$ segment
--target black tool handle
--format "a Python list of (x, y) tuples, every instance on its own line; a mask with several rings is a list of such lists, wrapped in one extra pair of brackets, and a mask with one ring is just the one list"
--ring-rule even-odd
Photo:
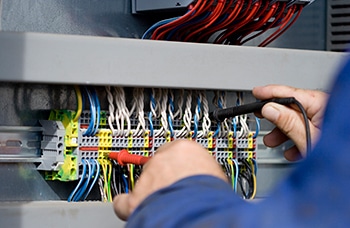
[(252, 103), (239, 106), (232, 107), (224, 109), (217, 109), (210, 113), (209, 116), (211, 120), (215, 120), (219, 122), (223, 121), (226, 118), (234, 117), (240, 115), (242, 115), (254, 112), (260, 111), (264, 105), (270, 102), (274, 102), (279, 104), (288, 105), (295, 103), (295, 98), (293, 97), (289, 97), (287, 98), (275, 98), (267, 100), (259, 101)]

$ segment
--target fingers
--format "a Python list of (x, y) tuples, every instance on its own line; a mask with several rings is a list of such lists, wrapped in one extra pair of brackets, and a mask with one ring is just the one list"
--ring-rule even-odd
[(280, 145), (285, 142), (289, 139), (280, 129), (276, 127), (271, 132), (264, 136), (263, 140), (265, 145), (269, 147), (275, 147)]
[[(263, 107), (262, 111), (262, 115), (268, 120), (275, 124), (281, 131), (287, 137), (293, 140), (295, 144), (299, 150), (305, 153), (306, 149), (306, 137), (305, 128), (301, 114), (285, 106), (274, 103), (268, 103)], [(269, 144), (270, 146), (274, 146), (278, 145), (283, 142), (287, 139), (280, 135), (276, 129), (265, 139), (265, 143)], [(276, 143), (271, 141), (276, 140)]]
[(121, 194), (114, 197), (113, 202), (113, 204), (114, 210), (116, 214), (121, 220), (126, 221), (130, 214), (129, 203), (129, 195), (127, 194)]
[(120, 219), (126, 220), (133, 211), (135, 209), (150, 195), (156, 191), (168, 186), (184, 178), (196, 175), (208, 175), (215, 176), (225, 181), (228, 181), (221, 167), (209, 153), (198, 143), (188, 140), (177, 140), (165, 144), (158, 149), (153, 158), (148, 161), (144, 167), (141, 175), (132, 192), (128, 194), (122, 194), (114, 198), (114, 208), (115, 212)]
[(301, 159), (302, 157), (302, 155), (296, 146), (294, 146), (289, 149), (285, 151), (284, 156), (287, 160), (292, 161), (297, 161)]
[(312, 90), (308, 90), (300, 89), (292, 87), (279, 85), (269, 85), (267, 86), (257, 87), (253, 88), (253, 95), (258, 99), (264, 100), (272, 98), (294, 97), (302, 104), (306, 111), (308, 116), (311, 120), (312, 123), (316, 126), (320, 126), (322, 119), (323, 112), (328, 96), (327, 94), (320, 91)]

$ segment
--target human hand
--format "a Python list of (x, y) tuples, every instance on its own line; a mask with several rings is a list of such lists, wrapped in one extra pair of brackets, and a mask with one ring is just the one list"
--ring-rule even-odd
[[(262, 116), (276, 125), (276, 128), (264, 137), (264, 145), (271, 147), (275, 147), (283, 143), (289, 139), (293, 140), (296, 145), (286, 151), (284, 155), (287, 160), (293, 161), (297, 160), (306, 155), (306, 136), (303, 118), (298, 108), (293, 106), (293, 105), (289, 107), (275, 103), (268, 103), (262, 108), (261, 112)], [(309, 119), (312, 145), (314, 145), (317, 140), (320, 133), (324, 111), (328, 97), (326, 93), (320, 91), (299, 89), (287, 86), (277, 85), (266, 85), (268, 86), (257, 87), (253, 88), (253, 95), (258, 99), (263, 100), (275, 98), (295, 97), (303, 106)]]
[(218, 163), (213, 158), (203, 147), (195, 142), (188, 140), (177, 140), (166, 144), (165, 144), (158, 149), (153, 158), (152, 158), (144, 165), (142, 173), (135, 186), (135, 188), (130, 194), (122, 194), (115, 197), (113, 202), (115, 212), (120, 219), (126, 220), (129, 216), (143, 200), (153, 193), (178, 181), (184, 178), (195, 175), (211, 175), (227, 181), (226, 177)]

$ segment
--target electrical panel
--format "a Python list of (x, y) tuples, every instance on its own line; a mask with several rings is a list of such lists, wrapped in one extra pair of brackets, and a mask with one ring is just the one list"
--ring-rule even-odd
[[(111, 201), (114, 195), (132, 190), (142, 170), (142, 165), (117, 161), (111, 154), (121, 155), (124, 150), (133, 158), (151, 158), (162, 144), (181, 138), (198, 142), (217, 160), (230, 181), (233, 189), (244, 198), (264, 197), (274, 184), (278, 182), (294, 166), (283, 158), (282, 151), (289, 147), (288, 143), (274, 149), (265, 147), (261, 139), (273, 126), (251, 114), (229, 119), (221, 123), (208, 121), (208, 112), (214, 109), (239, 105), (255, 101), (250, 91), (254, 86), (275, 83), (304, 88), (327, 90), (344, 55), (336, 53), (199, 44), (195, 40), (208, 31), (213, 32), (203, 43), (210, 43), (218, 32), (227, 31), (228, 26), (241, 32), (222, 40), (227, 44), (239, 44), (243, 37), (249, 39), (261, 31), (267, 31), (267, 36), (277, 31), (276, 39), (285, 28), (291, 26), (305, 6), (310, 7), (311, 0), (287, 1), (255, 1), (248, 7), (245, 1), (230, 1), (239, 4), (236, 16), (251, 12), (250, 6), (258, 16), (250, 20), (226, 21), (228, 17), (235, 9), (233, 4), (225, 12), (222, 4), (229, 4), (229, 1), (217, 1), (200, 14), (169, 29), (169, 24), (155, 32), (157, 28), (186, 15), (199, 1), (182, 0), (174, 1), (118, 0), (98, 2), (63, 4), (52, 1), (42, 4), (33, 3), (31, 11), (24, 15), (23, 20), (38, 27), (18, 27), (21, 17), (10, 18), (17, 13), (12, 7), (19, 3), (12, 1), (2, 1), (2, 29), (8, 31), (26, 31), (25, 33), (0, 32), (0, 55), (1, 80), (0, 93), (0, 170), (4, 174), (1, 180), (9, 184), (1, 189), (0, 201), (26, 200)], [(31, 12), (51, 12), (44, 6), (50, 6), (57, 12), (67, 12), (51, 23), (47, 14), (42, 15), (50, 26), (42, 27), (41, 17), (31, 17)], [(249, 183), (256, 177), (256, 185), (237, 188), (240, 172), (251, 170)], [(78, 35), (26, 33), (28, 32), (73, 33)], [(66, 15), (68, 19), (60, 23), (71, 28), (56, 26)], [(342, 8), (334, 18), (346, 16)], [(229, 23), (218, 30), (214, 27), (223, 22)], [(80, 104), (77, 94), (79, 89), (84, 101)], [(337, 31), (341, 36), (346, 38), (346, 31)], [(152, 40), (182, 41), (178, 42), (161, 42)], [(160, 18), (159, 24), (154, 24), (154, 18)], [(105, 36), (120, 36), (124, 38), (100, 37)], [(132, 11), (125, 14), (125, 8)]]

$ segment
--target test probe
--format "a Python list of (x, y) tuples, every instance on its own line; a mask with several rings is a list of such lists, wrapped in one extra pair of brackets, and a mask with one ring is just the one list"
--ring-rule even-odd
[(307, 115), (304, 108), (303, 108), (302, 104), (293, 97), (289, 97), (285, 98), (275, 98), (266, 100), (258, 101), (248, 104), (238, 106), (222, 109), (217, 109), (210, 113), (209, 112), (209, 117), (210, 119), (218, 122), (222, 122), (223, 121), (227, 118), (229, 118), (250, 113), (259, 112), (260, 112), (264, 105), (271, 102), (277, 103), (283, 105), (296, 105), (300, 110), (303, 116), (304, 121), (305, 125), (306, 137), (306, 145), (307, 151), (306, 149), (307, 155), (311, 150), (311, 136), (309, 122)]

